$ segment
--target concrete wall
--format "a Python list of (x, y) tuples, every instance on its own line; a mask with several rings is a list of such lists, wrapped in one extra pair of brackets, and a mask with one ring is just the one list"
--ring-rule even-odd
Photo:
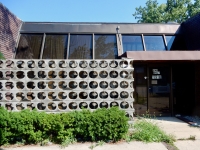
[(22, 22), (20, 19), (19, 19), (13, 14), (1, 3), (0, 4), (0, 50), (4, 55), (4, 57), (8, 59), (8, 58), (12, 58), (15, 51), (16, 42), (17, 38)]

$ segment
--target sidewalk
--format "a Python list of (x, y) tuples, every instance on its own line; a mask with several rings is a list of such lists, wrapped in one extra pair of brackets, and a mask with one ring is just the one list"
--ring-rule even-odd
[[(177, 148), (181, 150), (199, 150), (200, 148), (200, 128), (192, 127), (190, 126), (186, 123), (174, 117), (162, 117), (160, 118), (157, 119), (159, 120), (155, 120), (158, 124), (166, 133), (175, 135), (177, 141), (174, 143)], [(191, 136), (195, 136), (195, 140), (194, 141), (190, 140), (183, 140), (188, 138)], [(181, 138), (182, 140), (180, 140)]]
[[(167, 149), (163, 143), (147, 143), (149, 144), (134, 141), (129, 143), (125, 142), (121, 142), (112, 144), (110, 143), (106, 143), (101, 146), (95, 146), (95, 143), (77, 143), (67, 146), (69, 147), (62, 148), (58, 145), (42, 146), (33, 146), (29, 145), (29, 146), (16, 147), (4, 148), (0, 148), (0, 150), (51, 150), (61, 150), (59, 149), (68, 150), (91, 150), (92, 148), (95, 150), (146, 150), (167, 150)], [(177, 142), (174, 143), (176, 147), (180, 150), (196, 150), (200, 149), (200, 128), (191, 127), (186, 123), (176, 118), (172, 117), (161, 117), (156, 120), (154, 120), (166, 133), (175, 135)], [(196, 141), (187, 140), (185, 140), (191, 136), (195, 136)]]

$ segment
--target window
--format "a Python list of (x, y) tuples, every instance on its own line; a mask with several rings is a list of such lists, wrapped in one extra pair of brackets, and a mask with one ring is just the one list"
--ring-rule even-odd
[(21, 34), (20, 39), (18, 46), (17, 51), (15, 58), (18, 59), (39, 59), (40, 57), (40, 52), (42, 44), (43, 34)]
[(118, 54), (117, 45), (116, 35), (95, 35), (95, 59), (114, 59), (118, 58)]
[(122, 35), (123, 51), (124, 54), (126, 51), (143, 51), (142, 37), (138, 35)]
[(177, 50), (183, 50), (181, 51), (187, 50), (187, 48), (185, 40), (183, 36), (179, 35), (174, 36), (168, 35), (165, 36), (167, 44), (167, 49), (172, 51)]
[(171, 50), (171, 48), (173, 44), (175, 37), (176, 36), (165, 36), (167, 44), (167, 50)]
[(64, 59), (66, 58), (67, 48), (68, 39), (68, 35), (46, 35), (44, 49), (43, 53), (43, 57), (41, 58), (46, 59)]
[(92, 35), (70, 35), (70, 40), (69, 53), (69, 57), (67, 58), (72, 59), (91, 59), (93, 58), (92, 47), (93, 47), (92, 44)]
[(166, 50), (165, 45), (163, 39), (163, 37), (161, 36), (144, 36), (144, 40), (147, 52), (148, 51), (164, 51)]

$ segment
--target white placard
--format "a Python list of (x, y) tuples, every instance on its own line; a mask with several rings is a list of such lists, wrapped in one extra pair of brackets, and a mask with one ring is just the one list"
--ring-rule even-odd
[(160, 75), (152, 75), (152, 79), (162, 79), (162, 76)]

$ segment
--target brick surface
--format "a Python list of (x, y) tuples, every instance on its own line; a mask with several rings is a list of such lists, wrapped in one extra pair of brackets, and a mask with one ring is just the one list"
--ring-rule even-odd
[(22, 23), (22, 21), (13, 14), (1, 3), (0, 4), (0, 50), (4, 55), (4, 57), (8, 59), (8, 58), (12, 58), (16, 48), (15, 49), (17, 37), (18, 36), (20, 27)]

